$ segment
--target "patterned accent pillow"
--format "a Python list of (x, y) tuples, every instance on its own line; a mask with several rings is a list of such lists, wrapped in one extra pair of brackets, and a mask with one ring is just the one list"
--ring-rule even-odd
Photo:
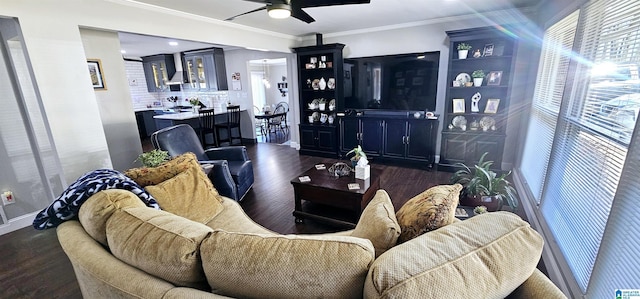
[(396, 214), (397, 219), (401, 229), (401, 233), (398, 239), (398, 244), (405, 242), (425, 233), (439, 228), (452, 223), (455, 219), (455, 210), (459, 201), (459, 194), (463, 187), (458, 183), (453, 185), (443, 185), (435, 186), (410, 199)]
[(189, 152), (178, 156), (156, 167), (151, 168), (147, 167), (135, 168), (127, 170), (124, 174), (132, 179), (141, 186), (144, 187), (151, 185), (156, 185), (173, 177), (185, 171), (195, 165), (199, 167), (199, 163), (194, 153)]

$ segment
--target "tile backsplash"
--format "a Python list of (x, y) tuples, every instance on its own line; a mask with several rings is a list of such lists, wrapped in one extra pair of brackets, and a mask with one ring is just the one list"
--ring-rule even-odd
[(177, 104), (184, 106), (188, 106), (189, 102), (183, 101), (187, 98), (195, 96), (204, 104), (208, 107), (220, 108), (225, 106), (229, 98), (228, 91), (197, 92), (183, 91), (149, 92), (147, 89), (147, 84), (145, 79), (143, 66), (142, 62), (125, 60), (125, 68), (130, 90), (132, 103), (134, 110), (140, 110), (145, 109), (150, 106), (156, 108), (164, 107), (169, 108), (174, 106), (174, 104), (166, 100), (168, 97), (177, 96), (179, 100)]

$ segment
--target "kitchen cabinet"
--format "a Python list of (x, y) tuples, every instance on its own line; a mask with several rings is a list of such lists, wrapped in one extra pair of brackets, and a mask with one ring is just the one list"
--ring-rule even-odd
[(300, 136), (300, 154), (336, 158), (338, 153), (337, 138), (337, 127), (332, 125), (319, 125), (299, 124)]
[(144, 138), (148, 137), (157, 130), (155, 121), (153, 117), (156, 113), (152, 110), (147, 110), (143, 111), (139, 111), (135, 112), (138, 129), (140, 137)]
[[(442, 130), (442, 137), (439, 166), (443, 169), (455, 170), (454, 164), (459, 162), (469, 165), (474, 165), (484, 153), (488, 152), (487, 160), (495, 161), (492, 167), (501, 169), (502, 158), (506, 136), (506, 130), (515, 62), (517, 43), (513, 37), (493, 27), (452, 31), (447, 32), (450, 42), (450, 48), (445, 103), (444, 126)], [(472, 79), (471, 75), (477, 70), (482, 70), (485, 75), (482, 85), (476, 86), (472, 83), (464, 84)], [(457, 46), (462, 43), (468, 44), (472, 47), (467, 58), (458, 57)]]
[(186, 75), (185, 82), (183, 86), (185, 90), (198, 91), (210, 91), (227, 90), (228, 86), (226, 76), (226, 70), (223, 50), (219, 48), (213, 48), (211, 49), (183, 52), (183, 67)]
[[(336, 112), (344, 110), (343, 79), (343, 52), (344, 44), (327, 44), (322, 45), (292, 48), (297, 55), (299, 101), (301, 125), (299, 127), (301, 139), (301, 154), (325, 156), (334, 158), (338, 156), (338, 124)], [(335, 120), (332, 122), (328, 119)]]
[(172, 54), (159, 54), (155, 55), (142, 57), (143, 67), (148, 90), (150, 92), (176, 91), (180, 91), (180, 85), (168, 85), (166, 84), (176, 72), (174, 59)]

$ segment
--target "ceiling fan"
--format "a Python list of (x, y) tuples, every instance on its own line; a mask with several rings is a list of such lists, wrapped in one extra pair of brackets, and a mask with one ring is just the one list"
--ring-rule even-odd
[(275, 18), (286, 18), (290, 16), (310, 24), (316, 20), (301, 9), (305, 8), (354, 4), (365, 4), (370, 3), (370, 0), (243, 0), (246, 1), (265, 4), (265, 6), (225, 19), (225, 21), (229, 21), (233, 20), (237, 17), (266, 9), (270, 17)]

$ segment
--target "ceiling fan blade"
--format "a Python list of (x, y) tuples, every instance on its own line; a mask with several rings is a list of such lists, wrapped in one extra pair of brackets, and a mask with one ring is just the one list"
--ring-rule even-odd
[(265, 4), (269, 4), (273, 1), (267, 0), (245, 0), (243, 1), (252, 2)]
[[(264, 6), (257, 9), (256, 9), (243, 13), (230, 17), (226, 19), (225, 20), (225, 21), (229, 21), (233, 20), (237, 17), (241, 16), (255, 12), (267, 9), (267, 6)], [(253, 1), (256, 2), (258, 1)]]
[(299, 7), (292, 3), (291, 8), (291, 16), (304, 22), (309, 23), (315, 22), (315, 19), (305, 12)]
[(294, 3), (298, 4), (300, 8), (316, 7), (329, 6), (341, 5), (358, 4), (366, 4), (370, 3), (370, 0), (290, 0)]

